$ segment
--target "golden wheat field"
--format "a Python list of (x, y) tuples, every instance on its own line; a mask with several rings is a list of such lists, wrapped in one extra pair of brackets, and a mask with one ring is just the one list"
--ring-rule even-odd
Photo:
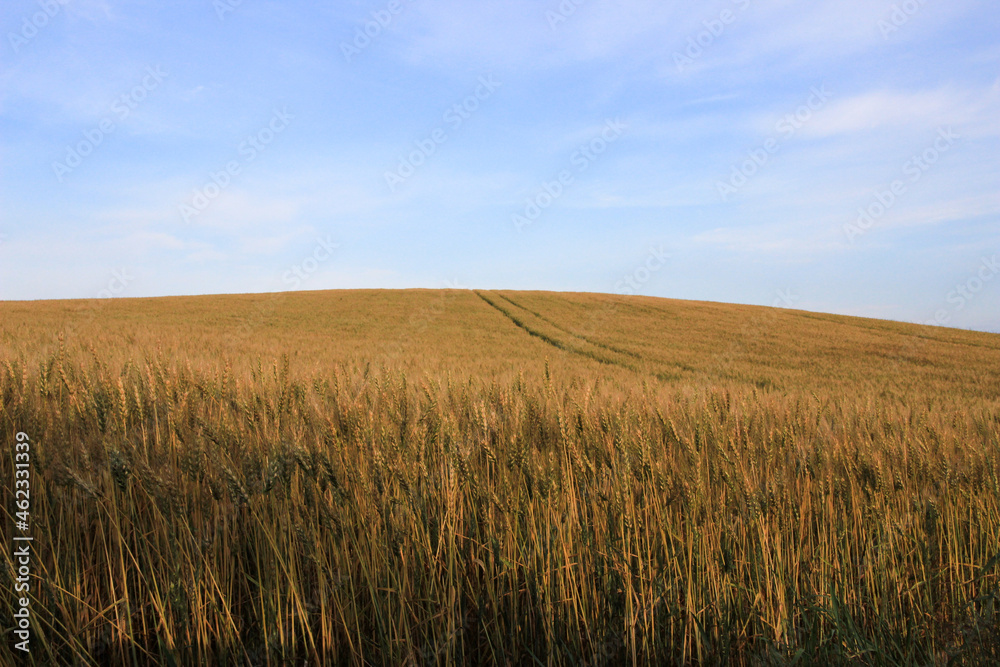
[[(30, 437), (32, 658), (37, 664), (278, 665), (610, 665), (731, 664), (988, 665), (1000, 662), (1000, 335), (776, 309), (640, 297), (538, 292), (374, 290), (175, 298), (0, 303), (0, 471), (7, 493), (0, 613), (6, 633), (17, 627), (14, 545), (15, 433)], [(21, 660), (8, 640), (0, 651), (0, 663)]]

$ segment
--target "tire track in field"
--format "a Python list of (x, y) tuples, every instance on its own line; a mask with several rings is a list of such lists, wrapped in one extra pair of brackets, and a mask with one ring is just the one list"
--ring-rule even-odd
[(580, 339), (593, 346), (605, 349), (609, 351), (639, 360), (644, 357), (634, 352), (595, 340), (587, 336), (575, 332), (561, 325), (538, 312), (514, 301), (505, 295), (498, 292), (495, 295), (505, 300), (514, 306), (531, 314), (559, 330), (576, 338)]
[[(499, 312), (517, 326), (530, 335), (538, 338), (550, 345), (558, 349), (606, 364), (619, 366), (633, 371), (637, 371), (636, 367), (630, 364), (577, 347), (547, 334), (533, 327), (501, 304), (486, 297), (480, 290), (474, 290), (475, 294), (490, 306)], [(545, 318), (539, 318), (546, 322)]]

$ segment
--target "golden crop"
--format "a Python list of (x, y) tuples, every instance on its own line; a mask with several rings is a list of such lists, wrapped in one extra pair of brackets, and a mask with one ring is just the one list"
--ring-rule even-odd
[[(38, 664), (590, 664), (997, 664), (1000, 656), (1000, 336), (788, 310), (593, 294), (405, 290), (324, 292), (128, 300), (0, 303), (0, 480), (13, 489), (15, 432), (32, 436), (33, 656)], [(8, 500), (0, 613), (7, 629), (15, 600)], [(15, 659), (9, 640), (0, 651), (4, 663)]]

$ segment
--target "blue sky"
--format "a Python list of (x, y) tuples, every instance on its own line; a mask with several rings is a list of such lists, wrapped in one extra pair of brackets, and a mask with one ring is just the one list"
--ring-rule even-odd
[(0, 14), (0, 299), (137, 296), (367, 287), (460, 287), (597, 291), (770, 305), (1000, 331), (1000, 10), (994, 2), (954, 0), (800, 2), (755, 0), (686, 3), (627, 0), (471, 1), (423, 0), (317, 3), (224, 0), (121, 2), (4, 2)]

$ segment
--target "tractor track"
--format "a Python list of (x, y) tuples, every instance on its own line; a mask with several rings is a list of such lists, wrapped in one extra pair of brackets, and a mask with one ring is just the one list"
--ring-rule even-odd
[[(532, 327), (526, 322), (501, 304), (490, 299), (477, 289), (473, 291), (485, 302), (531, 336), (536, 337), (548, 344), (560, 350), (588, 358), (603, 364), (614, 365), (634, 371), (639, 371), (636, 367), (629, 363), (583, 349), (549, 335)], [(570, 333), (560, 326), (556, 325), (549, 320), (527, 309), (500, 295), (495, 295), (504, 299), (510, 304), (527, 312), (558, 329)], [(579, 337), (596, 347), (607, 347), (601, 345), (597, 345), (585, 338)]]

